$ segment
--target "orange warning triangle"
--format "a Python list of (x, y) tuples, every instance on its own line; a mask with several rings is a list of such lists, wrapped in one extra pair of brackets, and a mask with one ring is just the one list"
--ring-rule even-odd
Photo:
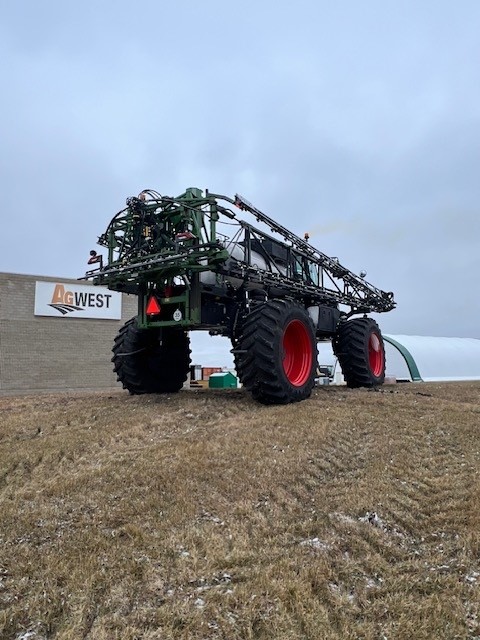
[(161, 307), (158, 302), (155, 296), (153, 295), (149, 298), (146, 309), (146, 314), (149, 315), (156, 315), (160, 313), (161, 311)]

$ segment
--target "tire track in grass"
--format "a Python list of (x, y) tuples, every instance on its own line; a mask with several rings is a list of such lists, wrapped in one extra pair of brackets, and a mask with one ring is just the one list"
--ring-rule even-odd
[(392, 517), (398, 517), (408, 523), (411, 531), (423, 531), (428, 532), (440, 527), (456, 531), (462, 515), (466, 511), (473, 479), (471, 472), (472, 465), (467, 462), (468, 452), (461, 449), (455, 441), (454, 436), (436, 431), (433, 445), (431, 438), (418, 438), (409, 464), (402, 466), (398, 475), (402, 478), (398, 483), (398, 492), (390, 500), (398, 507), (392, 510)]
[(340, 424), (335, 424), (322, 447), (310, 453), (310, 457), (298, 480), (298, 485), (290, 492), (298, 502), (313, 507), (308, 499), (319, 497), (314, 502), (315, 518), (304, 514), (303, 530), (311, 536), (302, 542), (307, 553), (322, 554), (322, 562), (327, 562), (330, 567), (330, 576), (322, 586), (322, 596), (332, 627), (341, 637), (347, 618), (360, 615), (363, 603), (372, 594), (382, 588), (381, 573), (387, 573), (391, 564), (405, 558), (407, 553), (396, 540), (393, 544), (385, 532), (360, 519), (358, 515), (337, 511), (345, 501), (346, 497), (369, 472), (375, 453), (377, 430), (374, 425), (358, 428), (357, 423), (347, 420)]
[[(409, 556), (395, 566), (392, 576), (398, 585), (392, 585), (392, 596), (397, 602), (409, 592), (416, 598), (418, 610), (431, 606), (432, 598), (436, 598), (436, 617), (432, 624), (444, 624), (463, 632), (472, 628), (472, 611), (478, 610), (478, 593), (476, 598), (477, 604), (472, 607), (469, 581), (475, 581), (480, 569), (478, 559), (465, 547), (465, 538), (468, 534), (468, 515), (471, 510), (472, 496), (474, 489), (475, 453), (470, 450), (460, 421), (454, 426), (443, 426), (438, 412), (432, 409), (427, 421), (427, 426), (419, 429), (412, 434), (401, 432), (394, 435), (396, 447), (404, 447), (403, 455), (399, 456), (390, 472), (395, 484), (395, 491), (391, 493), (383, 512), (389, 521), (396, 524), (405, 535), (403, 545)], [(445, 631), (445, 637), (461, 637), (452, 633)]]
[(288, 493), (289, 499), (294, 501), (300, 505), (306, 504), (310, 507), (310, 500), (320, 493), (327, 493), (334, 503), (343, 494), (345, 483), (352, 484), (364, 473), (368, 462), (368, 458), (373, 432), (362, 431), (362, 443), (352, 446), (352, 441), (350, 433), (350, 425), (334, 425), (335, 432), (331, 435), (327, 435), (326, 440), (313, 450), (311, 448), (294, 484), (284, 484), (283, 488)]
[[(398, 623), (393, 620), (407, 615), (409, 608), (418, 610), (412, 619), (433, 607), (433, 602), (439, 600), (437, 620), (432, 618), (431, 629), (445, 623), (445, 628), (465, 629), (468, 620), (474, 620), (475, 609), (468, 598), (470, 586), (464, 580), (474, 581), (479, 562), (466, 573), (462, 535), (465, 530), (465, 517), (472, 499), (474, 460), (468, 453), (463, 442), (457, 442), (454, 429), (432, 427), (439, 420), (435, 410), (426, 429), (421, 423), (419, 430), (409, 415), (402, 416), (388, 435), (390, 448), (399, 454), (395, 455), (376, 497), (381, 497), (380, 518), (373, 513), (371, 520), (352, 511), (331, 513), (330, 518), (333, 533), (327, 540), (342, 552), (333, 554), (332, 573), (338, 577), (329, 587), (326, 599), (334, 627), (340, 634), (347, 616), (356, 616), (359, 601), (386, 610), (391, 606), (395, 610), (377, 632), (388, 629), (391, 634), (412, 623)], [(335, 439), (308, 469), (306, 474), (327, 484), (330, 499), (339, 503), (356, 481), (367, 485), (372, 459), (382, 435), (379, 428), (351, 432), (344, 424), (342, 430), (335, 433)], [(411, 591), (417, 601), (409, 605), (404, 596)], [(419, 627), (419, 637), (430, 637), (425, 630)], [(462, 619), (462, 602), (465, 602), (465, 618)], [(448, 630), (444, 637), (455, 637)]]

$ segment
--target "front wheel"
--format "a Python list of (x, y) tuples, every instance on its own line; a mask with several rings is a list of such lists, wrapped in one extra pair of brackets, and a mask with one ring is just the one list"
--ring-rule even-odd
[(239, 343), (239, 352), (236, 358), (237, 372), (243, 384), (256, 400), (264, 404), (285, 404), (302, 400), (310, 396), (314, 383), (317, 364), (317, 348), (313, 324), (307, 311), (292, 301), (278, 299), (261, 304), (248, 315), (244, 323)]
[(383, 338), (378, 324), (372, 318), (356, 318), (340, 325), (333, 341), (333, 350), (339, 361), (347, 386), (352, 387), (371, 387), (383, 384), (385, 376), (385, 352)]
[(172, 393), (179, 391), (187, 377), (190, 364), (189, 336), (183, 330), (167, 328), (160, 333), (157, 329), (140, 329), (137, 324), (137, 318), (132, 318), (120, 330), (115, 339), (112, 360), (117, 379), (131, 394)]

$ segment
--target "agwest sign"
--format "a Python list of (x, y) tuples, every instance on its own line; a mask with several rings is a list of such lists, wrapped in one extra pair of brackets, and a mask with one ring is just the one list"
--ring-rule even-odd
[(47, 316), (71, 318), (121, 319), (121, 306), (122, 298), (121, 293), (111, 291), (104, 287), (98, 287), (57, 282), (36, 281), (35, 290), (35, 304), (34, 315), (39, 316)]

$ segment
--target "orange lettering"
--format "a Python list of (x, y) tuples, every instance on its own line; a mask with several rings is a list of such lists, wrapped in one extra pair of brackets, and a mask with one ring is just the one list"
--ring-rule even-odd
[(74, 299), (73, 292), (69, 291), (67, 291), (66, 293), (65, 291), (64, 300), (65, 304), (74, 304)]
[(64, 286), (60, 284), (56, 284), (52, 298), (52, 304), (64, 303), (65, 290)]

